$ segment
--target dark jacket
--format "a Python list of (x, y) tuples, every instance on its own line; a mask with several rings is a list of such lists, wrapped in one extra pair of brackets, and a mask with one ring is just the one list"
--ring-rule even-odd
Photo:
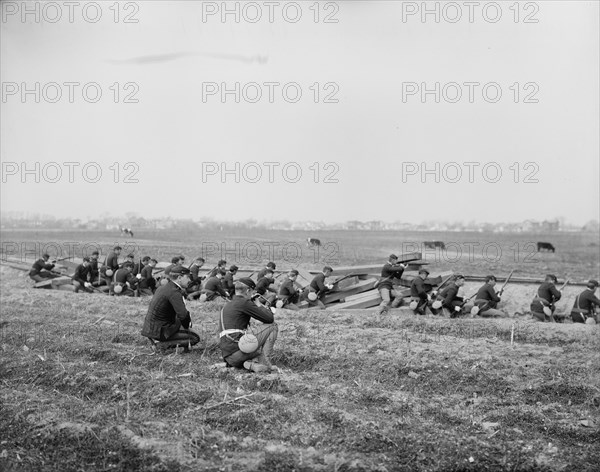
[(572, 311), (580, 312), (580, 310), (590, 314), (593, 312), (594, 306), (600, 306), (600, 300), (595, 296), (593, 291), (589, 289), (585, 289), (582, 293), (578, 295), (573, 306)]
[(227, 274), (223, 277), (222, 282), (221, 282), (224, 289), (226, 291), (231, 295), (233, 295), (235, 291), (233, 276), (234, 276), (232, 272), (227, 272)]
[(106, 267), (114, 271), (116, 271), (119, 267), (118, 260), (118, 256), (116, 253), (112, 252), (107, 256), (106, 263)]
[(31, 276), (38, 275), (41, 271), (42, 270), (48, 270), (48, 271), (52, 270), (55, 266), (54, 264), (48, 263), (42, 258), (41, 258), (35, 262), (30, 270), (29, 275)]
[(327, 293), (330, 289), (325, 285), (325, 274), (321, 273), (315, 275), (310, 284), (310, 289), (320, 295)]
[(190, 285), (199, 285), (204, 278), (204, 277), (199, 275), (199, 270), (200, 272), (201, 267), (195, 264), (193, 264), (190, 268)]
[(205, 284), (204, 289), (206, 291), (211, 291), (217, 293), (222, 296), (227, 298), (228, 296), (224, 289), (221, 280), (215, 276), (208, 279)]
[(438, 294), (437, 298), (442, 301), (442, 306), (448, 308), (452, 309), (456, 306), (460, 304), (464, 301), (462, 297), (458, 297), (459, 288), (454, 281), (450, 283), (450, 284), (441, 290)]
[(538, 297), (543, 299), (547, 301), (548, 303), (553, 304), (557, 301), (561, 299), (561, 292), (557, 290), (553, 282), (545, 282), (540, 285), (538, 292)]
[(141, 272), (142, 278), (139, 283), (139, 288), (155, 288), (155, 283), (153, 277), (153, 267), (149, 265), (144, 266)]
[(386, 288), (391, 290), (393, 287), (394, 279), (400, 279), (404, 271), (404, 268), (392, 264), (388, 262), (383, 267), (381, 273), (381, 280), (377, 288), (379, 289)]
[(487, 283), (485, 283), (478, 291), (475, 297), (475, 303), (479, 300), (487, 301), (488, 303), (486, 304), (488, 308), (496, 308), (497, 304), (502, 299), (497, 295), (492, 286)]
[(269, 288), (272, 283), (273, 283), (273, 279), (265, 277), (263, 277), (259, 279), (256, 285), (256, 292), (260, 294), (260, 295), (264, 295), (268, 291), (275, 291)]
[(90, 269), (91, 279), (92, 281), (99, 277), (99, 267), (98, 260), (91, 260), (90, 263)]
[[(223, 308), (222, 315), (223, 317), (224, 327), (221, 323), (221, 318), (219, 312), (219, 330), (234, 329), (244, 330), (248, 327), (251, 317), (268, 325), (275, 321), (272, 313), (268, 308), (255, 306), (255, 304), (243, 296), (239, 295), (235, 295)], [(220, 337), (219, 345), (224, 359), (238, 350), (238, 344), (225, 336)], [(242, 333), (234, 333), (228, 336), (234, 340), (238, 340), (242, 335)]]
[(72, 280), (77, 281), (83, 286), (85, 282), (89, 281), (88, 280), (88, 276), (91, 272), (91, 266), (89, 266), (85, 267), (83, 264), (79, 264), (81, 265), (78, 265), (72, 278)]
[(281, 299), (290, 303), (295, 303), (299, 300), (299, 295), (294, 283), (291, 279), (287, 278), (281, 285), (279, 288), (278, 297)]
[(182, 328), (189, 329), (191, 318), (183, 299), (183, 294), (179, 287), (170, 280), (166, 284), (159, 287), (151, 300), (141, 333), (144, 336), (162, 341), (166, 340)]
[(418, 298), (422, 300), (427, 300), (427, 291), (425, 285), (425, 280), (418, 276), (411, 283), (411, 288), (410, 286), (411, 293), (411, 297)]

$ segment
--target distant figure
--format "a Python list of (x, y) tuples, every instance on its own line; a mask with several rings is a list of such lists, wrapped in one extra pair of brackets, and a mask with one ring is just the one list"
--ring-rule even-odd
[(321, 243), (319, 239), (311, 238), (307, 238), (307, 247), (321, 246)]
[(133, 239), (134, 235), (133, 231), (129, 228), (120, 228), (121, 234), (130, 235), (131, 239), (132, 237)]
[(555, 248), (551, 243), (545, 242), (537, 242), (537, 251), (540, 252), (543, 250), (549, 252), (555, 252)]
[(445, 246), (444, 242), (440, 241), (425, 241), (424, 244), (425, 248), (433, 248), (431, 249), (438, 248), (438, 247), (445, 250)]

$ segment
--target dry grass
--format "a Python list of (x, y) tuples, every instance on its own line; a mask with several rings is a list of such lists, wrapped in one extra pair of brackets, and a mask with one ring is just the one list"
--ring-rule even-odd
[(4, 470), (257, 470), (261, 471), (462, 470), (598, 470), (600, 429), (600, 332), (597, 326), (538, 324), (528, 320), (455, 320), (415, 317), (402, 308), (382, 317), (371, 311), (278, 313), (280, 332), (274, 359), (280, 372), (260, 375), (218, 367), (221, 360), (214, 337), (218, 304), (190, 304), (195, 327), (203, 336), (203, 346), (189, 354), (153, 355), (140, 333), (148, 299), (128, 299), (62, 292), (31, 290), (23, 274), (2, 267), (0, 396), (2, 400), (0, 466)]

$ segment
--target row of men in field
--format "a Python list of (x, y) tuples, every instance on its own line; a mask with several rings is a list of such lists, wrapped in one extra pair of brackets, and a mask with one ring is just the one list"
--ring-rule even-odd
[[(159, 285), (167, 283), (168, 277), (173, 268), (185, 266), (185, 256), (177, 256), (172, 259), (171, 264), (164, 269), (155, 269), (157, 260), (146, 256), (136, 263), (134, 254), (127, 255), (124, 261), (119, 264), (118, 259), (122, 250), (121, 246), (115, 246), (102, 265), (98, 263), (99, 254), (96, 250), (90, 257), (85, 257), (82, 263), (76, 267), (72, 280), (75, 291), (93, 292), (102, 286), (107, 286), (110, 295), (122, 296), (153, 295)], [(309, 306), (325, 307), (320, 299), (334, 285), (326, 285), (324, 281), (334, 270), (330, 267), (325, 267), (322, 274), (315, 276), (306, 292), (296, 281), (299, 274), (294, 270), (289, 273), (285, 281), (276, 287), (274, 277), (276, 266), (275, 262), (269, 262), (265, 268), (258, 273), (257, 293), (261, 296), (264, 303), (293, 310), (299, 310), (297, 305), (303, 294), (308, 298)], [(206, 261), (201, 257), (197, 257), (190, 265), (190, 282), (186, 287), (186, 299), (191, 300), (210, 301), (220, 298), (230, 300), (235, 293), (234, 280), (239, 269), (236, 265), (231, 265), (228, 269), (226, 260), (220, 260), (214, 268), (205, 274), (199, 273)], [(50, 263), (48, 254), (44, 254), (42, 258), (34, 263), (29, 275), (35, 282), (60, 275), (53, 272), (54, 264)]]
[[(158, 261), (147, 256), (136, 263), (134, 255), (129, 253), (122, 264), (118, 262), (122, 247), (115, 246), (103, 265), (99, 265), (97, 250), (77, 267), (72, 278), (75, 291), (84, 290), (92, 293), (97, 286), (108, 285), (110, 294), (121, 295), (153, 295), (159, 283), (166, 283), (170, 270), (185, 264), (185, 256), (176, 256), (164, 270), (154, 270)], [(469, 300), (458, 295), (465, 281), (464, 276), (456, 274), (449, 284), (435, 291), (428, 281), (429, 272), (422, 267), (411, 284), (410, 292), (411, 300), (410, 306), (416, 314), (425, 314), (428, 310), (435, 315), (443, 315), (451, 318), (466, 314), (485, 316), (506, 316), (497, 307), (503, 293), (494, 289), (498, 279), (492, 275), (486, 277), (484, 285)], [(298, 271), (292, 270), (278, 287), (274, 282), (276, 263), (270, 262), (257, 275), (256, 292), (266, 304), (298, 311), (299, 301), (307, 300), (310, 307), (326, 308), (321, 299), (333, 288), (334, 284), (327, 284), (326, 279), (332, 275), (333, 269), (328, 266), (315, 276), (307, 289), (297, 283)], [(201, 256), (190, 263), (190, 282), (186, 288), (186, 298), (190, 300), (211, 301), (220, 297), (229, 301), (235, 293), (234, 280), (239, 269), (234, 264), (227, 269), (225, 260), (220, 260), (214, 268), (203, 276), (200, 271), (206, 262)], [(386, 313), (389, 307), (398, 307), (402, 301), (402, 295), (393, 288), (401, 278), (406, 266), (398, 262), (397, 255), (391, 254), (381, 270), (381, 277), (377, 284), (382, 299), (379, 309), (379, 313)], [(557, 277), (549, 273), (530, 306), (530, 310), (535, 318), (541, 321), (554, 321), (555, 304), (563, 295), (556, 287)], [(584, 322), (595, 315), (595, 309), (600, 303), (595, 294), (598, 282), (590, 279), (587, 289), (577, 296), (571, 311), (573, 322)], [(49, 255), (45, 255), (34, 264), (30, 273), (31, 278), (37, 281), (43, 280), (44, 272), (51, 272), (54, 266), (48, 263)]]
[[(266, 372), (272, 369), (271, 355), (278, 335), (278, 327), (274, 319), (275, 308), (270, 305), (260, 284), (264, 277), (259, 274), (258, 284), (249, 278), (241, 278), (234, 282), (234, 293), (220, 311), (218, 316), (219, 344), (224, 362), (227, 366), (242, 368), (256, 372)], [(192, 320), (184, 300), (193, 277), (189, 269), (176, 264), (169, 272), (166, 284), (158, 288), (150, 303), (141, 334), (149, 339), (157, 350), (165, 351), (178, 345), (187, 351), (201, 339), (192, 329)], [(500, 316), (505, 314), (495, 308), (503, 293), (494, 290), (497, 279), (493, 276), (487, 277), (485, 283), (476, 293), (474, 303), (469, 307), (468, 300), (458, 295), (465, 280), (463, 276), (457, 274), (447, 286), (439, 286), (440, 291), (432, 291), (427, 278), (429, 274), (426, 269), (421, 269), (418, 276), (411, 283), (411, 307), (416, 314), (425, 314), (428, 308), (435, 314), (445, 313), (452, 318), (458, 316), (466, 311), (486, 316)], [(381, 314), (387, 312), (389, 306), (399, 306), (401, 294), (394, 290), (394, 279), (400, 279), (405, 269), (404, 264), (399, 264), (396, 256), (392, 255), (383, 267), (378, 287), (382, 300), (379, 310)], [(540, 287), (531, 307), (535, 317), (544, 321), (548, 315), (544, 308), (553, 306), (562, 294), (555, 288), (556, 277), (549, 275)], [(594, 317), (594, 307), (600, 307), (600, 300), (593, 295), (599, 283), (592, 280), (585, 291), (578, 296), (571, 314), (574, 322), (583, 322)], [(326, 266), (315, 278), (310, 287), (314, 302), (332, 289), (333, 284), (325, 284), (325, 279), (334, 271)], [(294, 298), (288, 297), (282, 306), (290, 309), (300, 295), (302, 289), (296, 286), (297, 271), (293, 270), (288, 273), (285, 283), (293, 290)], [(273, 270), (270, 264), (264, 269), (265, 273)]]

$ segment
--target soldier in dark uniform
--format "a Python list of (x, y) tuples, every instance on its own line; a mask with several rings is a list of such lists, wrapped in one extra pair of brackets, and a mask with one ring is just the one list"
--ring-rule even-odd
[(87, 280), (91, 277), (91, 263), (90, 258), (84, 256), (83, 262), (76, 267), (75, 272), (72, 278), (72, 283), (75, 288), (75, 293), (79, 293), (80, 288), (89, 293), (92, 293), (93, 291), (91, 282)]
[(382, 301), (379, 306), (379, 314), (383, 314), (388, 311), (388, 307), (391, 301), (392, 308), (398, 307), (401, 302), (401, 298), (397, 297), (397, 293), (393, 289), (394, 282), (400, 279), (406, 266), (402, 264), (397, 264), (398, 258), (395, 254), (391, 254), (388, 259), (388, 261), (383, 267), (381, 273), (381, 278), (377, 285)]
[(561, 292), (556, 287), (557, 279), (556, 275), (551, 274), (546, 275), (544, 283), (542, 283), (538, 289), (537, 295), (530, 304), (530, 309), (534, 318), (540, 321), (550, 321), (554, 319), (553, 316), (555, 309), (555, 303), (561, 299)]
[(577, 296), (573, 307), (571, 311), (571, 316), (574, 323), (587, 323), (589, 319), (593, 319), (598, 323), (600, 316), (595, 313), (600, 305), (600, 300), (595, 296), (595, 292), (600, 283), (595, 280), (590, 280), (587, 285), (587, 288)]
[(201, 295), (202, 283), (206, 276), (201, 276), (199, 272), (205, 263), (205, 259), (201, 257), (197, 257), (192, 263), (190, 267), (190, 283), (186, 290), (187, 294), (187, 299), (191, 300), (196, 299)]
[(276, 298), (277, 292), (273, 286), (273, 277), (274, 273), (272, 269), (266, 269), (264, 272), (264, 276), (259, 279), (256, 285), (256, 293), (264, 297), (265, 300), (269, 302), (269, 304), (273, 304)]
[(159, 287), (151, 300), (141, 333), (144, 337), (148, 337), (159, 350), (164, 350), (178, 346), (186, 348), (199, 342), (200, 338), (195, 332), (191, 331), (192, 321), (184, 301), (185, 289), (189, 282), (189, 270), (181, 265), (171, 270), (167, 284)]
[(222, 272), (224, 273), (226, 272), (226, 268), (227, 262), (224, 260), (219, 260), (216, 267), (211, 270), (206, 276), (207, 279), (215, 276), (218, 272)]
[(118, 258), (121, 252), (122, 248), (119, 246), (115, 246), (112, 252), (108, 254), (104, 266), (99, 270), (104, 279), (106, 285), (111, 286), (114, 274), (119, 268)]
[(50, 258), (49, 254), (42, 254), (42, 258), (38, 259), (32, 266), (29, 272), (29, 277), (36, 282), (40, 282), (57, 277), (57, 275), (50, 272), (55, 266), (54, 261), (51, 263), (47, 262)]
[[(272, 366), (270, 359), (278, 332), (278, 327), (274, 320), (273, 313), (256, 299), (251, 302), (251, 296), (256, 284), (249, 278), (241, 278), (235, 285), (235, 294), (231, 301), (224, 306), (220, 313), (219, 319), (220, 339), (219, 344), (224, 361), (231, 367), (242, 367), (255, 372), (262, 372), (271, 370)], [(248, 329), (258, 339), (258, 347), (253, 353), (242, 352), (238, 344), (239, 340)], [(252, 317), (262, 323), (250, 328), (250, 322)]]
[[(436, 296), (436, 300), (431, 308), (432, 312), (437, 315), (447, 310), (449, 313), (450, 318), (455, 318), (461, 313), (464, 303), (464, 299), (458, 296), (459, 290), (465, 283), (465, 279), (463, 275), (456, 275), (453, 281), (449, 283), (449, 285), (443, 288)], [(436, 307), (436, 302), (439, 302), (439, 307)]]
[(294, 310), (299, 310), (299, 308), (296, 304), (300, 301), (300, 295), (302, 288), (295, 282), (299, 273), (297, 270), (293, 269), (288, 274), (288, 276), (279, 288), (277, 297), (278, 299), (277, 306), (283, 308)]
[(94, 250), (90, 256), (90, 281), (93, 286), (97, 286), (101, 285), (102, 280), (100, 276), (99, 265), (99, 252)]
[(237, 273), (239, 269), (236, 265), (232, 265), (227, 272), (223, 278), (222, 283), (224, 290), (228, 293), (230, 297), (234, 295), (235, 291), (234, 282), (233, 278)]
[(257, 280), (259, 280), (263, 278), (268, 270), (269, 270), (274, 274), (275, 268), (276, 270), (276, 265), (274, 262), (270, 261), (271, 262), (268, 262), (265, 268), (260, 271), (257, 275)]
[(326, 308), (321, 299), (333, 288), (333, 284), (325, 284), (325, 279), (332, 275), (333, 269), (329, 266), (325, 266), (321, 273), (315, 275), (310, 284), (308, 290), (309, 307), (317, 307), (324, 310)]
[(221, 271), (218, 271), (214, 276), (209, 278), (206, 282), (202, 291), (205, 296), (206, 296), (205, 300), (210, 301), (214, 300), (219, 296), (229, 300), (230, 298), (229, 294), (225, 290), (222, 284), (222, 279), (225, 274), (225, 270)]
[(499, 317), (506, 316), (504, 313), (496, 308), (501, 299), (500, 297), (501, 293), (495, 291), (494, 288), (497, 282), (496, 276), (490, 275), (485, 277), (485, 283), (478, 291), (475, 297), (474, 305), (478, 307), (478, 314), (487, 317)]
[(123, 264), (123, 267), (116, 271), (113, 277), (113, 283), (111, 288), (111, 292), (118, 296), (134, 296), (135, 294), (134, 290), (137, 288), (138, 279), (133, 274), (133, 263), (128, 261)]
[(157, 259), (150, 259), (147, 264), (143, 268), (141, 272), (141, 278), (139, 282), (140, 295), (151, 295), (155, 292), (156, 288), (156, 281), (153, 275), (153, 271), (157, 263)]
[(425, 315), (428, 304), (429, 298), (425, 281), (429, 274), (427, 270), (422, 268), (418, 271), (418, 275), (411, 283), (411, 299), (412, 297), (411, 307), (416, 314), (421, 315)]
[(141, 261), (134, 263), (133, 274), (137, 276), (137, 275), (141, 273), (144, 267), (148, 264), (150, 260), (150, 256), (144, 256), (141, 260)]

